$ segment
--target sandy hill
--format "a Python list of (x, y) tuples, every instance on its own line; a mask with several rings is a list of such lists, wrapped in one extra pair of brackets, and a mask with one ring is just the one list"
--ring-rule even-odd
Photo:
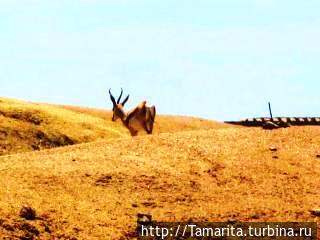
[[(70, 107), (56, 107), (31, 104), (29, 111), (35, 108), (43, 114), (47, 106), (55, 111), (48, 110), (41, 118), (56, 121), (68, 114), (74, 118), (65, 120), (63, 131), (61, 127), (56, 129), (72, 139), (81, 139), (81, 131), (72, 131), (72, 123), (81, 128), (84, 123), (82, 119), (83, 113), (91, 126), (92, 136), (99, 136), (96, 141), (74, 145), (52, 149), (0, 156), (0, 217), (0, 239), (49, 239), (53, 236), (57, 239), (133, 239), (137, 213), (151, 213), (156, 220), (163, 221), (269, 221), (315, 221), (320, 222), (320, 218), (311, 214), (310, 209), (320, 208), (319, 196), (320, 182), (320, 127), (297, 127), (268, 131), (258, 128), (232, 127), (197, 119), (185, 119), (169, 117), (160, 117), (157, 123), (157, 133), (151, 136), (144, 135), (132, 138), (118, 125), (102, 124), (109, 121), (110, 114), (102, 111)], [(31, 205), (37, 212), (37, 218), (33, 220), (25, 220), (19, 217), (19, 210), (24, 205)], [(105, 130), (113, 137), (100, 137), (95, 131), (102, 135)], [(98, 132), (91, 121), (100, 123)]]
[[(111, 120), (112, 113), (109, 111), (67, 106), (57, 106), (46, 104), (32, 103), (9, 99), (0, 98), (0, 155), (36, 150), (95, 141), (99, 139), (112, 139), (122, 137), (130, 137), (127, 129), (122, 126), (121, 122), (113, 123)], [(155, 125), (155, 134), (167, 132), (173, 132), (202, 129), (207, 129), (225, 126), (225, 125), (211, 121), (193, 118), (184, 117), (158, 116)]]

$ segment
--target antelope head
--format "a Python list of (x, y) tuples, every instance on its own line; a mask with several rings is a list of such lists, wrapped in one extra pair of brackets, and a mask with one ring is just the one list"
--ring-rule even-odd
[(126, 113), (125, 113), (123, 108), (125, 104), (128, 100), (129, 99), (129, 95), (120, 103), (123, 92), (123, 90), (121, 87), (121, 92), (119, 97), (118, 98), (116, 102), (111, 92), (111, 89), (109, 89), (109, 92), (110, 98), (113, 104), (113, 108), (112, 110), (113, 112), (112, 121), (115, 121), (120, 118), (123, 122), (124, 121), (126, 117)]

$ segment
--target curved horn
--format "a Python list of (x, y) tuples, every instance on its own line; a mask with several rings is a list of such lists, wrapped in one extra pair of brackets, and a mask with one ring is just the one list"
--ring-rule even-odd
[(128, 95), (121, 104), (122, 104), (123, 107), (128, 100), (130, 95)]
[(113, 105), (116, 105), (116, 103), (115, 99), (112, 94), (111, 91), (111, 89), (109, 89), (109, 93), (111, 101), (112, 101)]
[(119, 97), (117, 101), (117, 104), (119, 104), (123, 93), (123, 89), (121, 87), (121, 92)]

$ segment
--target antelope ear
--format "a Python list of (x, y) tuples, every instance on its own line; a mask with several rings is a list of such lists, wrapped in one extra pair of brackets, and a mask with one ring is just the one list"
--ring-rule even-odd
[(128, 100), (130, 95), (128, 95), (121, 104), (122, 104), (123, 107)]
[(111, 91), (111, 89), (109, 89), (109, 92), (110, 98), (114, 106), (116, 105), (116, 103), (115, 99), (112, 94)]

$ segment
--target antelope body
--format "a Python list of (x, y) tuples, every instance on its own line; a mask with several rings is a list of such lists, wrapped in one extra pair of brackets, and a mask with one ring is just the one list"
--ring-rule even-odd
[(120, 118), (124, 126), (128, 128), (132, 136), (136, 136), (140, 128), (144, 129), (148, 134), (152, 134), (154, 122), (156, 114), (156, 110), (155, 106), (147, 106), (146, 101), (143, 101), (137, 106), (128, 112), (126, 113), (123, 108), (125, 104), (129, 99), (129, 95), (120, 103), (123, 92), (121, 88), (121, 93), (119, 97), (116, 102), (112, 94), (110, 88), (109, 90), (110, 98), (113, 104), (113, 112), (112, 121), (115, 121)]

